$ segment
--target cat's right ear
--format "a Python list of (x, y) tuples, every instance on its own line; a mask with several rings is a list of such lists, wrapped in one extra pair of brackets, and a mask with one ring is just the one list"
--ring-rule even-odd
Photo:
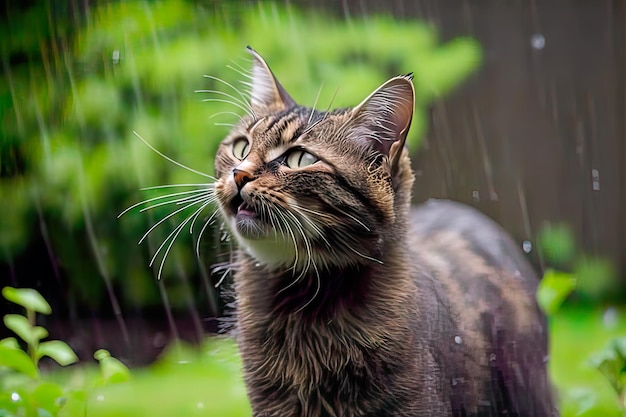
[(390, 79), (378, 88), (360, 104), (352, 110), (351, 126), (358, 134), (358, 140), (367, 142), (367, 146), (387, 156), (390, 162), (392, 177), (397, 174), (399, 164), (413, 116), (415, 99), (415, 93), (412, 81), (412, 73)]
[(253, 57), (253, 62), (251, 86), (251, 103), (253, 108), (264, 109), (270, 108), (282, 110), (295, 106), (296, 102), (292, 99), (276, 78), (263, 58), (253, 49), (247, 45), (247, 50)]

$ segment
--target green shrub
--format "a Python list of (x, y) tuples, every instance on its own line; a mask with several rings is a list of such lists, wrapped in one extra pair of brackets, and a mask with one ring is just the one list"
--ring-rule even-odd
[[(135, 131), (168, 157), (211, 175), (214, 152), (229, 128), (219, 123), (231, 123), (239, 109), (221, 102), (201, 102), (206, 98), (224, 98), (218, 95), (196, 94), (195, 90), (217, 90), (234, 93), (228, 86), (202, 74), (218, 77), (240, 89), (250, 62), (244, 46), (251, 44), (266, 58), (287, 89), (303, 104), (312, 106), (319, 91), (318, 108), (355, 105), (390, 76), (414, 71), (418, 103), (409, 141), (414, 149), (426, 130), (428, 105), (465, 79), (480, 63), (480, 48), (473, 39), (459, 39), (440, 44), (435, 28), (414, 20), (399, 21), (384, 16), (344, 21), (319, 13), (269, 4), (240, 8), (238, 3), (210, 4), (170, 0), (157, 2), (104, 2), (90, 11), (83, 25), (48, 29), (55, 36), (40, 45), (21, 42), (27, 31), (15, 28), (17, 36), (3, 38), (3, 49), (8, 55), (25, 50), (31, 55), (41, 49), (42, 62), (16, 63), (11, 69), (11, 77), (0, 79), (0, 129), (4, 140), (0, 142), (0, 198), (0, 251), (7, 263), (29, 246), (39, 215), (48, 229), (53, 252), (69, 281), (69, 298), (97, 309), (107, 302), (105, 287), (110, 285), (120, 297), (123, 309), (162, 304), (154, 276), (145, 265), (185, 214), (165, 222), (150, 234), (144, 247), (136, 244), (145, 231), (172, 210), (164, 205), (144, 214), (134, 210), (118, 221), (117, 214), (135, 202), (165, 193), (164, 189), (139, 192), (139, 188), (161, 184), (204, 183), (208, 180), (164, 161), (133, 135)], [(202, 285), (192, 246), (200, 228), (196, 226), (195, 237), (184, 231), (172, 248), (169, 261), (163, 265), (163, 277), (184, 276), (162, 282), (173, 306), (188, 306), (188, 294), (198, 294), (192, 302), (209, 303), (215, 315), (215, 294), (191, 290)], [(216, 247), (211, 229), (205, 234), (202, 257), (209, 265), (226, 249)], [(68, 12), (46, 2), (38, 2), (40, 12), (52, 16)], [(161, 266), (161, 251), (154, 264), (157, 271)], [(210, 216), (209, 207), (200, 219)]]

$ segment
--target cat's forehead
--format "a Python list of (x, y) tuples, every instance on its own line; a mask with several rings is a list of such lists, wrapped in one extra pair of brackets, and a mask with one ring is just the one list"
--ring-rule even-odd
[(264, 115), (255, 120), (248, 121), (245, 125), (245, 136), (251, 140), (252, 150), (266, 159), (272, 159), (280, 155), (285, 149), (295, 146), (320, 146), (324, 143), (328, 145), (334, 131), (341, 118), (341, 113), (320, 113), (305, 107), (296, 107), (288, 110)]

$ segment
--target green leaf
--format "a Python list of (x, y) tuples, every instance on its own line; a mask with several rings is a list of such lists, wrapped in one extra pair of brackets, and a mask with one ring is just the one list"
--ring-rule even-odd
[(107, 350), (101, 349), (94, 353), (94, 358), (98, 360), (100, 364), (100, 367), (103, 378), (106, 383), (115, 383), (124, 382), (130, 379), (130, 371), (124, 364), (117, 359), (111, 356)]
[(19, 305), (20, 305), (29, 310), (44, 314), (51, 314), (51, 307), (39, 292), (33, 289), (26, 288), (24, 289), (19, 289), (11, 287), (4, 287), (2, 290), (2, 294), (7, 300)]
[(34, 379), (38, 378), (39, 373), (31, 358), (23, 351), (21, 349), (17, 349), (0, 344), (0, 366), (8, 367), (17, 371)]
[(18, 349), (20, 348), (16, 338), (12, 337), (10, 337), (0, 340), (0, 346), (3, 346), (8, 347), (14, 349)]
[(37, 349), (37, 357), (47, 356), (53, 359), (62, 366), (66, 366), (78, 361), (78, 357), (68, 344), (62, 341), (56, 340), (41, 343)]
[(61, 387), (56, 384), (49, 382), (41, 382), (34, 390), (32, 394), (34, 401), (39, 409), (43, 409), (55, 416), (60, 407), (60, 400), (63, 395), (63, 391)]
[(547, 260), (553, 264), (562, 265), (570, 261), (574, 258), (576, 251), (575, 239), (570, 229), (564, 225), (558, 225), (554, 226), (550, 226), (541, 230), (538, 240), (543, 253)]
[(556, 313), (562, 304), (569, 295), (576, 287), (576, 279), (570, 274), (548, 269), (545, 273), (539, 285), (537, 292), (537, 301), (542, 310), (549, 315)]
[(36, 339), (37, 333), (33, 327), (32, 327), (27, 318), (21, 315), (13, 314), (6, 314), (3, 319), (5, 326), (11, 330), (23, 340), (30, 345), (35, 343)]

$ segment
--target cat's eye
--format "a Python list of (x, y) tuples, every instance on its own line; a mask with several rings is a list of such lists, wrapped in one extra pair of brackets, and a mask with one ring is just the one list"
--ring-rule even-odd
[(286, 159), (286, 165), (293, 169), (298, 168), (302, 168), (313, 164), (318, 161), (318, 158), (311, 154), (305, 151), (301, 150), (295, 150), (289, 154)]
[(246, 138), (238, 138), (233, 142), (232, 147), (232, 153), (235, 158), (242, 160), (246, 158), (249, 152), (250, 148), (250, 144)]

